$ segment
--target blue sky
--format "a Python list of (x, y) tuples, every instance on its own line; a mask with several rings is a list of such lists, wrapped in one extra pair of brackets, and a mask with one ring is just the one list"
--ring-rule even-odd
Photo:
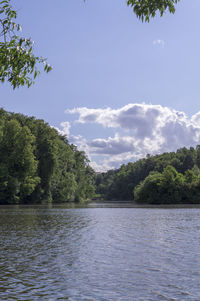
[(154, 154), (174, 150), (185, 145), (187, 147), (198, 144), (200, 133), (200, 120), (198, 112), (200, 111), (200, 84), (199, 80), (200, 60), (200, 41), (199, 36), (200, 20), (199, 16), (200, 6), (200, 0), (189, 1), (181, 0), (177, 6), (175, 15), (165, 14), (163, 18), (157, 17), (146, 24), (139, 21), (127, 5), (125, 0), (87, 0), (84, 4), (83, 0), (33, 0), (19, 0), (14, 3), (18, 13), (18, 21), (22, 26), (24, 35), (32, 38), (35, 42), (35, 53), (47, 58), (49, 63), (53, 66), (53, 71), (47, 75), (43, 72), (32, 88), (21, 88), (13, 91), (9, 84), (2, 84), (0, 88), (0, 106), (9, 111), (18, 112), (44, 119), (52, 126), (56, 127), (64, 133), (68, 134), (69, 140), (86, 152), (97, 170), (103, 170), (119, 166), (129, 161), (133, 161), (150, 153)]

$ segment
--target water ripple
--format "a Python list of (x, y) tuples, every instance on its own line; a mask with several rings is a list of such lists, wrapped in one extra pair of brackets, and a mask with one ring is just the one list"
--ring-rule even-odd
[(0, 210), (0, 300), (45, 300), (94, 301), (126, 301), (141, 300), (145, 301), (178, 300), (196, 301), (200, 299), (200, 258), (199, 254), (200, 222), (200, 209), (175, 209), (103, 208), (67, 209), (29, 208), (9, 208)]

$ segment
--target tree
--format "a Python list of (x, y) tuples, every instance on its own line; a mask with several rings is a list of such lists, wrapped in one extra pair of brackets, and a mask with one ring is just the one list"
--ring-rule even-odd
[(28, 196), (32, 193), (37, 185), (40, 181), (40, 178), (36, 175), (37, 169), (37, 162), (33, 153), (33, 145), (35, 137), (31, 133), (28, 127), (24, 126), (22, 127), (17, 120), (9, 120), (4, 122), (1, 141), (0, 146), (0, 202), (7, 203), (16, 203), (25, 201)]
[(143, 21), (145, 21), (149, 22), (150, 18), (155, 17), (157, 11), (159, 11), (161, 17), (167, 9), (171, 13), (175, 13), (175, 4), (176, 4), (180, 1), (178, 0), (128, 0), (127, 3), (129, 6), (133, 7), (133, 10), (137, 17)]
[(15, 22), (17, 15), (17, 11), (13, 10), (9, 0), (0, 1), (0, 81), (3, 83), (6, 79), (14, 89), (17, 87), (26, 85), (29, 87), (34, 84), (34, 80), (40, 73), (38, 65), (43, 62), (44, 66), (44, 71), (48, 72), (53, 68), (49, 65), (48, 65), (45, 59), (34, 55), (33, 50), (33, 46), (34, 42), (29, 38), (22, 37), (20, 34), (21, 30), (21, 26)]
[(62, 139), (57, 139), (57, 141), (59, 152), (56, 154), (58, 155), (56, 167), (53, 175), (51, 189), (53, 201), (54, 200), (57, 202), (65, 202), (74, 201), (75, 197), (75, 192), (77, 188), (78, 185), (76, 181), (75, 175), (73, 171), (73, 168), (75, 164), (75, 160), (73, 151), (65, 137), (62, 137)]
[(181, 201), (182, 195), (181, 191), (183, 186), (184, 178), (183, 174), (178, 173), (174, 167), (168, 165), (163, 171), (162, 173), (157, 172), (153, 172), (148, 175), (143, 182), (140, 183), (134, 190), (134, 198), (136, 202), (145, 202), (151, 204), (167, 204), (180, 203)]
[(42, 120), (38, 120), (32, 117), (27, 117), (20, 114), (9, 113), (0, 108), (0, 204), (55, 202), (84, 201), (90, 200), (94, 194), (94, 186), (95, 172), (89, 165), (88, 159), (83, 152), (79, 152), (75, 146), (69, 144), (65, 136), (60, 135), (57, 131)]
[(56, 166), (57, 162), (57, 158), (58, 146), (56, 142), (57, 134), (56, 130), (51, 128), (48, 124), (45, 124), (42, 120), (41, 122), (40, 120), (36, 122), (36, 133), (37, 131), (36, 138), (36, 158), (38, 161), (38, 174), (41, 179), (40, 185), (36, 188), (38, 188), (36, 195), (36, 196), (39, 200), (39, 196), (43, 198), (43, 200), (51, 200), (51, 183), (54, 171), (55, 171)]
[(74, 153), (75, 162), (74, 169), (75, 178), (77, 183), (77, 185), (75, 193), (75, 199), (73, 199), (77, 202), (81, 202), (85, 200), (90, 199), (93, 197), (94, 193), (94, 172), (90, 166), (89, 165), (89, 161), (84, 152), (82, 151), (78, 151), (76, 146), (75, 145), (71, 145), (71, 147)]

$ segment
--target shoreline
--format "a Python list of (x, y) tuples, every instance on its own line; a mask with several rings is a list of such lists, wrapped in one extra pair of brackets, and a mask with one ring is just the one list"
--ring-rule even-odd
[(0, 205), (0, 210), (3, 209), (83, 209), (87, 208), (89, 209), (108, 208), (106, 209), (113, 208), (123, 208), (144, 209), (200, 209), (200, 204), (169, 204), (163, 205), (165, 204), (158, 205), (142, 204), (138, 204), (132, 201), (103, 201), (99, 202), (94, 201), (87, 203), (79, 203), (81, 204), (73, 203), (60, 203), (54, 204), (56, 203), (48, 204), (14, 204)]

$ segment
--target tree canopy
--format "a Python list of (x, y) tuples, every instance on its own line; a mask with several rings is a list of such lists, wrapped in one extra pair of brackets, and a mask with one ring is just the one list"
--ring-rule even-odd
[(191, 147), (188, 149), (185, 147), (179, 149), (175, 152), (165, 153), (153, 156), (147, 155), (147, 157), (126, 165), (122, 165), (118, 170), (111, 170), (105, 173), (97, 174), (96, 179), (96, 193), (103, 198), (107, 200), (133, 200), (140, 203), (160, 204), (187, 203), (200, 203), (200, 147), (198, 144), (196, 148)]
[(94, 191), (94, 172), (90, 166), (87, 158), (84, 152), (79, 152), (75, 146), (69, 144), (66, 137), (61, 135), (42, 120), (38, 120), (33, 117), (29, 117), (19, 114), (9, 113), (0, 108), (0, 204), (33, 203), (40, 203), (45, 201), (52, 202), (82, 202), (92, 198)]
[(127, 3), (127, 4), (133, 8), (133, 10), (137, 17), (143, 21), (148, 21), (149, 23), (150, 18), (155, 17), (157, 10), (160, 14), (160, 16), (163, 16), (164, 12), (167, 10), (171, 13), (175, 13), (175, 4), (176, 4), (180, 1), (178, 0), (128, 0)]
[(45, 59), (34, 55), (33, 50), (33, 46), (34, 42), (29, 38), (23, 37), (21, 34), (22, 26), (16, 23), (17, 13), (15, 10), (13, 10), (9, 0), (0, 1), (0, 82), (8, 81), (14, 89), (17, 87), (26, 85), (29, 87), (34, 83), (34, 79), (39, 75), (40, 71), (39, 64), (42, 63), (44, 64), (44, 71), (48, 72), (53, 68), (49, 65), (48, 65)]

